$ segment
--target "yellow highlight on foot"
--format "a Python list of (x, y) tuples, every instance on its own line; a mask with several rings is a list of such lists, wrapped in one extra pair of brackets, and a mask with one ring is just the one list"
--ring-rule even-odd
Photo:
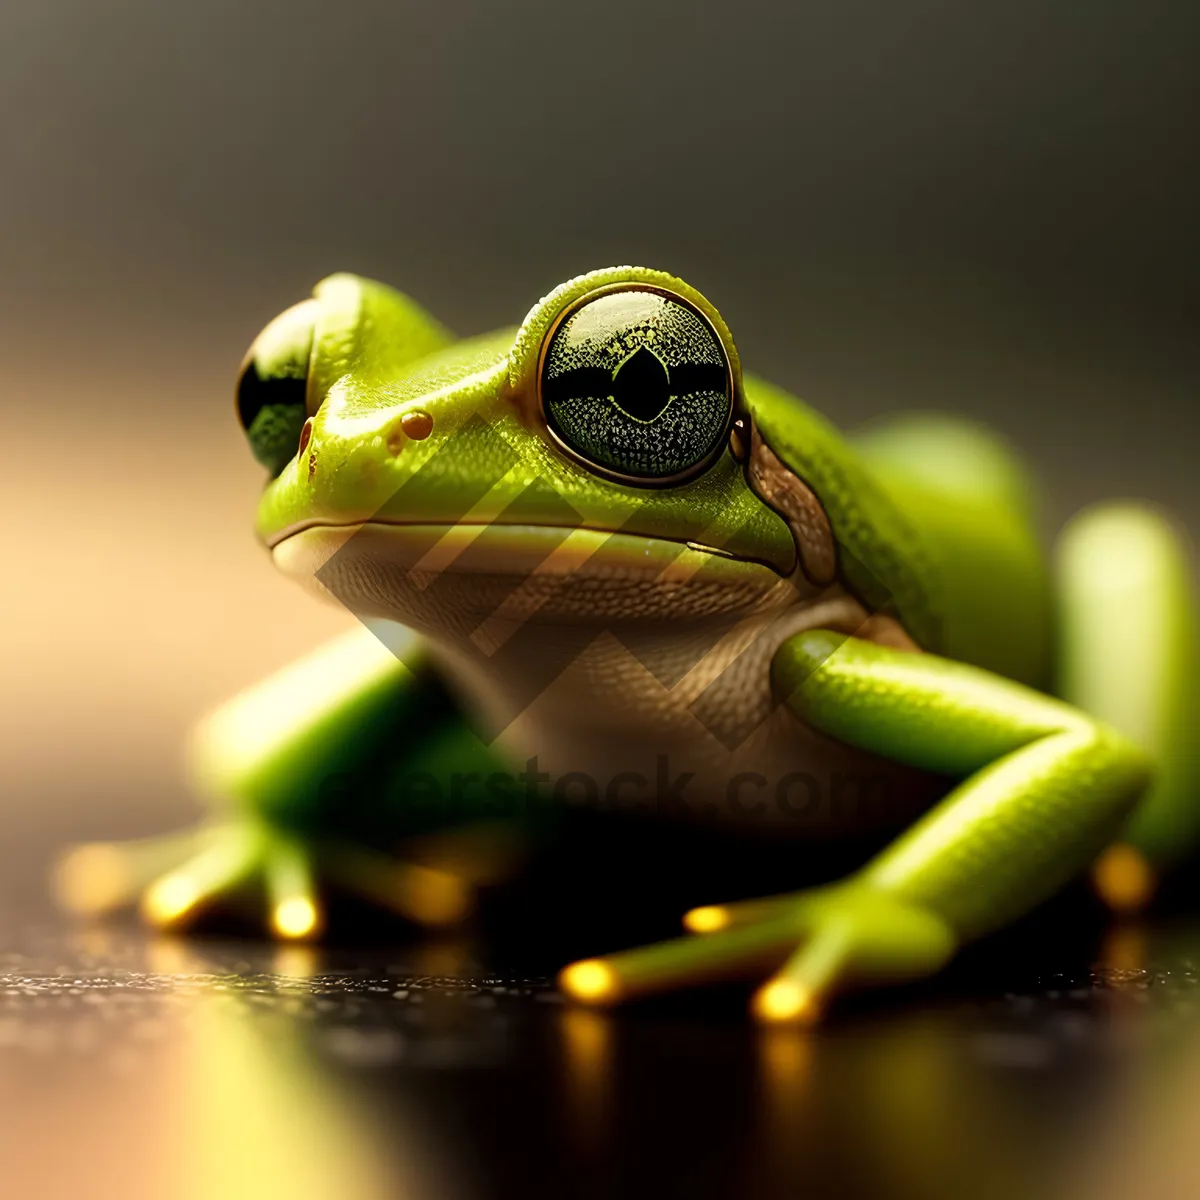
[(770, 1022), (797, 1022), (808, 1023), (814, 1020), (817, 1014), (811, 993), (794, 982), (785, 979), (770, 982), (760, 989), (754, 997), (752, 1004), (754, 1015), (762, 1020)]
[(1151, 898), (1156, 885), (1154, 873), (1143, 855), (1133, 846), (1123, 843), (1116, 843), (1108, 848), (1094, 864), (1092, 874), (1094, 886), (1103, 901), (1117, 912), (1135, 912), (1144, 908)]
[(595, 959), (573, 963), (560, 973), (559, 980), (560, 987), (575, 999), (590, 1003), (604, 1003), (615, 999), (618, 991), (618, 981), (614, 971), (605, 962)]
[(727, 909), (719, 906), (703, 906), (691, 910), (685, 914), (683, 921), (685, 928), (694, 933), (709, 933), (719, 931), (729, 926), (731, 922), (731, 917)]
[(273, 914), (273, 924), (277, 932), (284, 938), (297, 939), (308, 936), (316, 929), (318, 918), (316, 907), (309, 899), (302, 897), (294, 897), (277, 904)]
[(152, 923), (161, 926), (169, 925), (184, 916), (195, 904), (200, 896), (192, 880), (180, 875), (165, 875), (148, 888), (143, 897), (142, 908), (145, 915)]

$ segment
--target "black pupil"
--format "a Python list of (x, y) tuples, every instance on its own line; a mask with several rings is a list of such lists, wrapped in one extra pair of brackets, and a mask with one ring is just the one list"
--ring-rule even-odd
[(612, 381), (612, 394), (617, 405), (630, 416), (649, 422), (658, 417), (671, 399), (668, 370), (654, 352), (643, 346), (638, 349), (617, 368)]
[(306, 398), (307, 380), (302, 377), (280, 377), (264, 376), (252, 360), (247, 366), (238, 382), (237, 399), (239, 418), (244, 428), (249, 429), (262, 409), (274, 405), (296, 405), (303, 412)]
[(306, 416), (306, 379), (293, 374), (275, 375), (263, 372), (255, 361), (250, 360), (240, 379), (237, 390), (238, 413), (254, 456), (268, 471), (272, 477), (278, 475), (295, 454)]
[(712, 460), (725, 433), (732, 405), (728, 362), (723, 346), (709, 322), (683, 299), (648, 289), (621, 289), (592, 297), (568, 314), (551, 335), (542, 362), (541, 397), (548, 425), (560, 442), (580, 459), (632, 481), (675, 482)]

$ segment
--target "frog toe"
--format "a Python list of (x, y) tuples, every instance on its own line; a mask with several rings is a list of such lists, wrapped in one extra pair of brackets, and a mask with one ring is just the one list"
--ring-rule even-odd
[(462, 923), (474, 906), (474, 889), (469, 878), (457, 872), (407, 861), (357, 845), (337, 843), (327, 847), (323, 855), (323, 865), (340, 887), (373, 904), (426, 927), (446, 927)]
[(931, 913), (860, 887), (847, 885), (794, 895), (693, 910), (685, 920), (693, 935), (570, 965), (560, 974), (560, 986), (572, 999), (602, 1006), (656, 992), (727, 979), (761, 981), (750, 1007), (757, 1019), (770, 1022), (811, 1023), (821, 1017), (835, 993), (849, 988), (903, 982), (938, 971), (955, 951), (956, 939), (947, 925)]
[(197, 827), (170, 834), (134, 840), (84, 843), (67, 848), (59, 857), (53, 868), (52, 888), (60, 907), (79, 916), (97, 916), (133, 905), (154, 880), (200, 850), (213, 832), (209, 827)]
[(296, 839), (246, 821), (223, 824), (208, 824), (166, 836), (126, 842), (96, 843), (75, 847), (64, 854), (55, 871), (55, 890), (60, 903), (73, 913), (96, 916), (136, 904), (146, 922), (162, 930), (180, 930), (191, 925), (203, 915), (236, 902), (248, 888), (260, 883), (267, 897), (270, 932), (285, 940), (313, 937), (323, 925), (323, 909), (316, 889), (309, 850)]
[(267, 933), (283, 941), (309, 940), (320, 934), (327, 920), (320, 890), (325, 883), (424, 926), (443, 927), (461, 922), (473, 908), (474, 889), (465, 874), (404, 861), (352, 843), (323, 840), (312, 842), (258, 822), (237, 820), (200, 826), (181, 833), (139, 841), (84, 844), (66, 852), (55, 869), (55, 890), (61, 906), (79, 915), (97, 916), (136, 904), (146, 922), (162, 930), (181, 931), (215, 910), (243, 909), (261, 893), (265, 900)]
[(787, 912), (716, 932), (672, 939), (636, 949), (572, 963), (559, 974), (559, 985), (568, 996), (583, 1003), (607, 1005), (658, 992), (726, 980), (760, 977), (782, 963), (804, 934), (795, 912)]
[(254, 883), (272, 884), (277, 841), (275, 835), (253, 824), (238, 822), (219, 826), (209, 838), (169, 869), (152, 880), (141, 894), (139, 905), (142, 916), (150, 924), (162, 930), (178, 930), (191, 926), (205, 914), (231, 905)]
[(1111, 911), (1120, 915), (1135, 915), (1150, 905), (1158, 886), (1157, 873), (1145, 854), (1135, 846), (1127, 842), (1118, 842), (1111, 845), (1103, 852), (1092, 866), (1091, 878), (1094, 889), (1101, 900)]

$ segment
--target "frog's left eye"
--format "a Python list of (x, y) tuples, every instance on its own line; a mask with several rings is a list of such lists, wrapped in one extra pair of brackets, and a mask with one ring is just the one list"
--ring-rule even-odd
[(605, 289), (585, 297), (560, 317), (544, 341), (539, 370), (541, 408), (553, 437), (573, 456), (597, 472), (628, 483), (656, 486), (681, 482), (709, 466), (724, 444), (733, 408), (733, 382), (729, 359), (719, 336), (707, 318), (679, 295), (641, 285)]
[(307, 413), (308, 379), (318, 301), (310, 299), (293, 306), (270, 322), (256, 338), (245, 359), (237, 385), (236, 396), (238, 415), (255, 458), (275, 477), (296, 453)]

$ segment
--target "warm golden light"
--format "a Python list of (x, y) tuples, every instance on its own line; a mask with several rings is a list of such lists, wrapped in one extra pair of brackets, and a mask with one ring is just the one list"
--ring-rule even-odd
[(126, 860), (115, 847), (103, 843), (78, 848), (66, 854), (58, 864), (53, 881), (58, 902), (68, 910), (81, 914), (94, 914), (120, 905), (126, 898), (130, 883)]
[(602, 961), (593, 959), (580, 961), (567, 967), (559, 974), (559, 986), (574, 999), (590, 1003), (602, 1003), (614, 999), (618, 990), (618, 981), (612, 969)]
[(566, 1123), (573, 1135), (576, 1146), (585, 1159), (593, 1155), (602, 1155), (612, 1135), (613, 1107), (614, 1030), (612, 1017), (606, 1012), (571, 1004), (562, 1011), (559, 1027), (562, 1043), (565, 1093)]
[(146, 947), (147, 964), (153, 973), (164, 976), (175, 976), (192, 975), (209, 971), (213, 967), (197, 953), (196, 946), (185, 938), (169, 934), (160, 934), (149, 940)]
[(1092, 873), (1093, 885), (1103, 901), (1118, 912), (1135, 912), (1145, 907), (1153, 894), (1156, 884), (1154, 874), (1144, 856), (1133, 846), (1121, 842), (1109, 847), (1094, 864)]
[(144, 894), (141, 907), (146, 918), (155, 925), (164, 926), (177, 921), (191, 909), (199, 898), (199, 893), (192, 879), (176, 874), (170, 874), (160, 878)]
[(399, 906), (407, 916), (425, 925), (436, 926), (452, 925), (462, 920), (470, 910), (472, 897), (471, 889), (459, 877), (443, 871), (421, 867), (409, 867), (404, 872), (404, 879)]
[(1147, 969), (1147, 940), (1144, 930), (1135, 923), (1127, 921), (1116, 921), (1105, 937), (1098, 956), (1100, 961), (1109, 971), (1128, 972), (1139, 972)]
[(798, 984), (788, 980), (773, 980), (757, 991), (752, 1003), (753, 1014), (759, 1019), (771, 1022), (810, 1022), (816, 1017), (816, 1010), (811, 994)]
[(731, 923), (731, 918), (728, 910), (720, 906), (703, 906), (692, 909), (683, 917), (683, 924), (689, 931), (700, 934), (714, 932), (727, 928)]
[(279, 943), (275, 948), (272, 957), (272, 967), (275, 974), (289, 978), (302, 979), (310, 979), (320, 973), (321, 962), (315, 949), (311, 944), (290, 940)]
[(293, 897), (279, 903), (274, 909), (273, 918), (274, 927), (281, 937), (296, 939), (306, 937), (315, 931), (318, 923), (318, 914), (314, 903), (306, 897)]

